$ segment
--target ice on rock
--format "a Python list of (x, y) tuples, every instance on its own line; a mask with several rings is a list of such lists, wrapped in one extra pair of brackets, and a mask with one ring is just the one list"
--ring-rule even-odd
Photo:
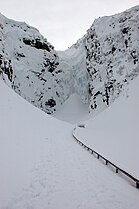
[(40, 34), (38, 30), (22, 22), (18, 22), (8, 19), (2, 15), (0, 15), (0, 74), (4, 74), (10, 82), (12, 87), (17, 93), (37, 107), (50, 114), (60, 109), (61, 105), (73, 94), (75, 93), (79, 95), (83, 103), (88, 104), (88, 110), (94, 114), (94, 115), (101, 111), (111, 104), (119, 95), (127, 89), (127, 84), (139, 74), (139, 22), (139, 6), (136, 6), (122, 13), (107, 17), (98, 18), (94, 22), (83, 38), (82, 38), (75, 44), (68, 49), (60, 52), (55, 51), (53, 46)]

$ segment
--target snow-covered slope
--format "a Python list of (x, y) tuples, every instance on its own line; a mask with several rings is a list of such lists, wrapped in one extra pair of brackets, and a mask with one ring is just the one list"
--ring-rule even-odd
[[(72, 131), (74, 126), (57, 120), (44, 113), (37, 108), (34, 107), (16, 94), (0, 80), (0, 151), (0, 209), (47, 209), (59, 209), (64, 208), (71, 209), (82, 209), (86, 208), (105, 209), (113, 208), (120, 209), (134, 209), (138, 208), (139, 202), (138, 196), (139, 192), (131, 182), (116, 174), (79, 146), (72, 137)], [(132, 150), (129, 143), (126, 143), (126, 149), (130, 148), (130, 155), (127, 156), (130, 162), (130, 156), (134, 154), (134, 147), (137, 144), (132, 144)], [(119, 108), (119, 121), (122, 112), (124, 108)], [(112, 112), (117, 112), (116, 106), (113, 106)], [(111, 109), (107, 109), (107, 115), (111, 114)], [(101, 117), (101, 122), (105, 123), (105, 117)], [(93, 132), (93, 138), (97, 137), (97, 133)], [(121, 141), (117, 138), (117, 143), (121, 146)], [(113, 124), (115, 119), (111, 118), (110, 123)], [(126, 122), (127, 118), (123, 118), (122, 121)], [(131, 127), (136, 125), (134, 120)], [(124, 136), (119, 131), (119, 135)], [(129, 130), (127, 127), (127, 134)]]
[(74, 93), (78, 94), (83, 102), (88, 105), (90, 111), (93, 111), (93, 115), (94, 115), (106, 108), (127, 88), (127, 84), (139, 74), (139, 5), (122, 13), (108, 17), (103, 17), (96, 20), (94, 22), (83, 38), (82, 38), (75, 44), (64, 52), (56, 52), (51, 44), (40, 34), (38, 30), (22, 22), (18, 22), (8, 19), (2, 15), (0, 15), (0, 74), (7, 75), (13, 89), (20, 95), (39, 108), (48, 113), (52, 113), (59, 109), (64, 102)]
[(80, 97), (76, 94), (72, 94), (69, 99), (65, 101), (65, 102), (58, 111), (51, 115), (54, 117), (63, 121), (64, 121), (74, 124), (89, 118), (90, 116), (91, 118), (91, 114), (88, 114), (88, 105), (83, 103)]
[(139, 137), (139, 76), (131, 83), (128, 92), (126, 100), (122, 95), (117, 101), (104, 111), (96, 117), (85, 122), (84, 121), (85, 128), (81, 128), (77, 127), (75, 133), (75, 134), (80, 140), (100, 154), (110, 160), (118, 166), (124, 169), (132, 175), (138, 179), (139, 179), (139, 165), (137, 162), (138, 157)]

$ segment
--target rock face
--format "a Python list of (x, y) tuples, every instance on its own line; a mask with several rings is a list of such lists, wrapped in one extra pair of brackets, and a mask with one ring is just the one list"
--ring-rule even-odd
[(86, 48), (86, 58), (87, 70), (89, 74), (89, 83), (90, 105), (90, 110), (100, 109), (111, 104), (120, 93), (125, 87), (127, 83), (135, 77), (139, 72), (139, 6), (138, 6), (131, 9), (120, 14), (115, 15), (110, 17), (105, 17), (97, 19), (88, 31), (87, 33), (85, 46)]
[(94, 112), (95, 114), (110, 105), (119, 95), (126, 88), (127, 84), (139, 74), (139, 6), (138, 6), (119, 14), (113, 16), (100, 18), (95, 21), (84, 37), (70, 48), (63, 52), (56, 52), (51, 44), (40, 34), (38, 30), (22, 22), (18, 22), (8, 19), (2, 15), (0, 15), (0, 74), (3, 79), (7, 79), (14, 90), (25, 99), (44, 111), (50, 114), (57, 110), (73, 93), (77, 93), (83, 102), (88, 104), (89, 110)]
[(60, 82), (63, 81), (61, 78), (64, 74), (63, 69), (56, 68), (59, 66), (59, 58), (53, 46), (40, 34), (38, 30), (24, 23), (10, 20), (0, 14), (0, 72), (6, 75), (11, 83), (11, 87), (20, 95), (27, 100), (39, 108), (43, 110), (48, 113), (52, 113), (60, 105), (67, 99), (67, 93), (65, 90), (65, 86)]
[(11, 20), (8, 19), (1, 14), (0, 16), (0, 74), (3, 74), (3, 77), (7, 77), (10, 82), (11, 86), (17, 93), (37, 107), (50, 114), (57, 110), (75, 91), (82, 97), (83, 102), (88, 103), (88, 88), (87, 77), (85, 53), (84, 47), (82, 41), (64, 52), (56, 52), (51, 44), (40, 34), (38, 30), (24, 23)]

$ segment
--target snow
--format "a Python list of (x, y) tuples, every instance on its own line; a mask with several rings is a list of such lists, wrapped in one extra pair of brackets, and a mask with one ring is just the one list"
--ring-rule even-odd
[[(138, 191), (133, 184), (129, 181), (116, 174), (79, 146), (74, 140), (72, 136), (73, 124), (66, 123), (47, 115), (24, 100), (16, 94), (0, 80), (0, 96), (1, 100), (0, 105), (0, 186), (0, 209), (44, 209), (77, 208), (82, 209), (87, 208), (104, 209), (115, 208), (120, 209), (137, 208), (139, 204)], [(85, 129), (88, 137), (90, 132), (89, 128), (96, 125), (90, 121), (85, 122)], [(98, 125), (98, 121), (104, 121), (103, 112), (94, 119)], [(113, 110), (110, 108), (106, 110), (108, 115), (112, 114), (108, 112), (117, 111), (117, 104), (113, 105)], [(130, 155), (128, 155), (128, 159), (130, 160), (131, 155), (134, 155), (134, 148), (132, 147)], [(121, 113), (123, 110), (122, 106), (119, 113), (119, 119), (122, 123)], [(109, 119), (109, 123), (114, 123), (114, 118)], [(117, 139), (116, 139), (120, 147), (123, 143)], [(93, 132), (93, 136), (97, 135), (97, 129)], [(75, 101), (75, 94), (73, 97), (73, 101)], [(124, 101), (124, 98), (121, 102), (121, 105)], [(126, 131), (130, 133), (129, 128)], [(69, 106), (68, 110), (73, 107)], [(77, 134), (81, 134), (80, 130)], [(125, 144), (128, 148), (128, 143)], [(102, 127), (105, 128), (106, 124)], [(126, 102), (128, 103), (128, 98)]]
[(112, 104), (119, 95), (121, 90), (126, 87), (127, 82), (131, 80), (139, 74), (138, 62), (139, 58), (139, 30), (138, 26), (139, 18), (139, 6), (130, 9), (122, 13), (107, 17), (97, 18), (87, 32), (86, 41), (86, 57), (87, 69), (90, 76), (89, 85), (89, 91), (91, 92), (90, 105), (89, 103), (90, 111), (95, 110), (96, 114), (101, 111), (105, 109), (107, 105)]
[[(25, 23), (15, 21), (7, 18), (0, 14), (0, 35), (1, 39), (0, 44), (0, 67), (3, 73), (7, 74), (8, 78), (10, 78), (11, 86), (18, 94), (31, 103), (46, 112), (50, 114), (54, 112), (61, 107), (62, 104), (74, 93), (80, 95), (82, 101), (87, 104), (88, 102), (88, 74), (86, 68), (86, 57), (84, 45), (82, 40), (79, 41), (79, 43), (74, 45), (69, 49), (63, 52), (56, 52), (51, 44), (40, 34), (38, 30), (30, 26)], [(53, 103), (51, 104), (50, 100), (53, 100)]]
[(86, 34), (73, 45), (65, 51), (56, 52), (51, 44), (40, 34), (38, 30), (30, 26), (23, 22), (18, 22), (7, 18), (0, 14), (0, 34), (1, 38), (0, 45), (0, 66), (2, 73), (7, 75), (11, 83), (11, 87), (20, 95), (25, 99), (45, 112), (51, 114), (60, 109), (62, 104), (74, 93), (79, 95), (83, 103), (88, 105), (88, 110), (93, 112), (94, 116), (104, 110), (107, 106), (115, 101), (121, 92), (125, 89), (128, 82), (136, 77), (139, 73), (138, 63), (139, 55), (139, 40), (138, 36), (139, 30), (138, 26), (139, 16), (139, 5), (124, 12), (108, 17), (104, 17), (96, 19)]
[(100, 154), (128, 172), (136, 178), (139, 179), (139, 164), (137, 163), (138, 155), (139, 139), (138, 141), (139, 135), (139, 91), (138, 93), (139, 76), (134, 82), (130, 84), (130, 87), (127, 95), (128, 97), (125, 101), (125, 97), (123, 97), (118, 100), (107, 109), (100, 114), (96, 118), (88, 120), (85, 124), (85, 128), (76, 128), (75, 134), (80, 140)]
[(88, 105), (83, 103), (80, 98), (76, 93), (72, 94), (68, 100), (64, 103), (58, 111), (51, 115), (54, 117), (59, 119), (63, 121), (66, 121), (73, 124), (77, 123), (83, 120), (87, 117), (88, 117)]
[[(58, 52), (54, 51), (53, 46), (40, 34), (38, 30), (23, 23), (10, 20), (0, 14), (0, 33), (1, 37), (0, 48), (1, 61), (0, 72), (0, 111), (0, 209), (72, 209), (83, 209), (87, 208), (104, 209), (114, 208), (119, 209), (134, 209), (138, 208), (139, 202), (138, 194), (139, 190), (135, 188), (135, 182), (131, 181), (120, 174), (115, 174), (114, 170), (97, 159), (77, 144), (72, 135), (75, 126), (75, 134), (79, 139), (105, 157), (137, 178), (139, 178), (139, 167), (137, 163), (139, 142), (138, 143), (139, 129), (139, 100), (138, 85), (139, 81), (138, 54), (138, 17), (139, 6), (134, 8), (123, 13), (112, 16), (97, 19), (88, 31), (86, 35), (75, 44), (67, 50), (63, 52)], [(19, 96), (20, 95), (39, 108), (36, 108)], [(49, 113), (53, 113), (52, 117), (44, 113), (40, 109)], [(131, 32), (130, 37), (126, 36), (129, 31)], [(11, 86), (18, 94), (12, 91)], [(12, 78), (12, 70), (13, 68), (13, 81)], [(127, 47), (127, 38), (129, 41)], [(126, 29), (130, 30), (125, 33)], [(44, 50), (47, 45), (48, 49)], [(2, 80), (8, 85), (7, 87)]]
[(89, 95), (88, 94), (88, 73), (86, 69), (86, 56), (84, 42), (84, 36), (82, 39), (78, 40), (78, 42), (66, 50), (64, 51), (60, 51), (58, 52), (59, 60), (60, 65), (59, 63), (58, 69), (62, 69), (64, 72), (64, 77), (62, 78), (63, 82), (69, 84), (63, 86), (66, 87), (66, 89), (69, 89), (69, 96), (70, 96), (74, 93), (78, 94), (83, 102), (83, 103), (88, 104)]

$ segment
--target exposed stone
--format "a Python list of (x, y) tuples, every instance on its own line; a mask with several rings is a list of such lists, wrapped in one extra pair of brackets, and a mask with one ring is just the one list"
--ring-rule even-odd
[(34, 48), (45, 50), (49, 52), (51, 51), (51, 50), (45, 42), (42, 43), (40, 40), (40, 39), (31, 40), (26, 38), (23, 38), (23, 42), (27, 45), (31, 46), (32, 47), (36, 47)]

